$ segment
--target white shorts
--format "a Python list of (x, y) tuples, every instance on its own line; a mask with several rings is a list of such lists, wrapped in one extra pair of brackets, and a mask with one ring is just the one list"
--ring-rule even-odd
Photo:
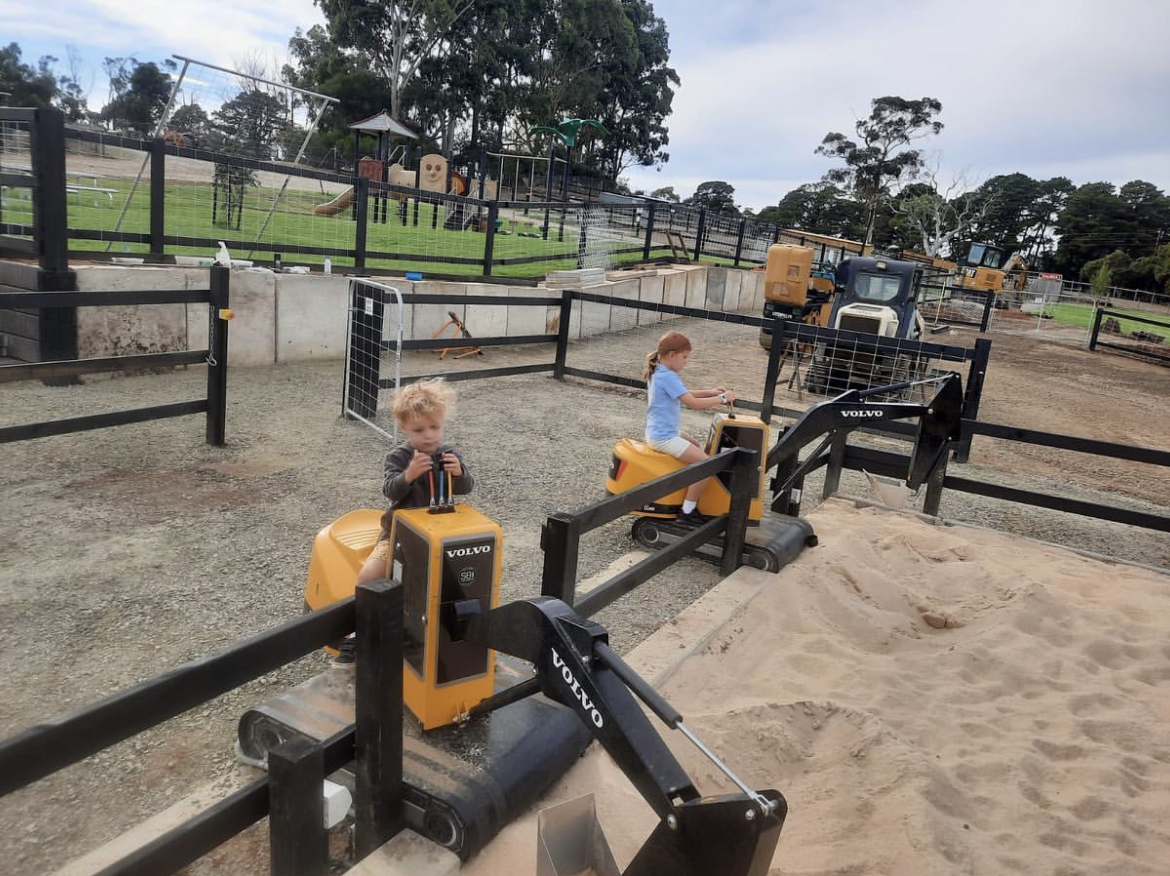
[(646, 443), (653, 449), (670, 455), (676, 458), (680, 458), (691, 447), (695, 445), (679, 434), (668, 439), (656, 441), (646, 437)]

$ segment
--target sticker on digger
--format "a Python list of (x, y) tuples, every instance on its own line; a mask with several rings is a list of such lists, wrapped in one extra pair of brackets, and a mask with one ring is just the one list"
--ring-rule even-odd
[(842, 417), (858, 419), (875, 419), (884, 417), (886, 411), (878, 410), (845, 410), (841, 411)]
[(550, 648), (552, 656), (554, 669), (559, 669), (562, 679), (569, 687), (575, 697), (585, 710), (594, 726), (599, 729), (603, 728), (604, 720), (599, 710), (595, 708), (591, 699), (582, 688), (571, 669), (554, 648)]

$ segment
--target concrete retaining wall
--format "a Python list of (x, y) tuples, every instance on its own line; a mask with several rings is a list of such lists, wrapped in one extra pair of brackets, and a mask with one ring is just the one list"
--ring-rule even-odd
[[(231, 277), (231, 308), (236, 313), (230, 329), (230, 363), (239, 367), (315, 359), (343, 359), (347, 319), (349, 277), (341, 276), (275, 274), (265, 269), (233, 270)], [(557, 329), (560, 307), (506, 306), (509, 296), (559, 295), (555, 289), (388, 278), (373, 279), (406, 292), (440, 295), (484, 295), (500, 297), (501, 304), (407, 304), (401, 317), (405, 339), (429, 339), (455, 312), (474, 336), (485, 337), (554, 333)], [(205, 304), (78, 308), (79, 356), (84, 358), (207, 347), (208, 314)], [(655, 271), (613, 272), (603, 284), (586, 287), (586, 291), (628, 300), (757, 314), (763, 310), (763, 273), (710, 266), (676, 266)], [(208, 270), (176, 267), (80, 265), (75, 267), (79, 290), (158, 290), (207, 288)], [(574, 313), (570, 334), (573, 339), (659, 322), (664, 315), (585, 301)], [(389, 338), (398, 322), (397, 307), (390, 306), (387, 319)]]

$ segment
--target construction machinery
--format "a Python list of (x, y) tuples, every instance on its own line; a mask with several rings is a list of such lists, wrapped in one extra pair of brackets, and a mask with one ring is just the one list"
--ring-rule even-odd
[[(835, 267), (829, 262), (814, 262), (814, 252), (810, 248), (785, 244), (774, 244), (768, 250), (765, 271), (765, 300), (763, 315), (769, 321), (775, 318), (823, 326), (827, 324), (834, 290)], [(759, 342), (764, 349), (771, 349), (773, 327), (768, 321), (760, 327)]]
[(1007, 254), (1003, 248), (988, 243), (971, 243), (966, 256), (958, 265), (955, 287), (995, 292), (1023, 291), (1026, 287), (1028, 264), (1019, 252)]
[[(592, 739), (597, 739), (660, 818), (659, 824), (624, 872), (627, 876), (656, 874), (766, 876), (788, 806), (777, 790), (754, 790), (737, 777), (686, 727), (683, 717), (609, 647), (607, 631), (557, 599), (542, 597), (498, 605), (502, 536), (498, 525), (466, 504), (452, 505), (448, 502), (395, 513), (391, 526), (389, 576), (403, 587), (403, 815), (407, 827), (467, 859), (485, 846), (503, 826), (530, 807), (578, 758)], [(355, 724), (355, 664), (334, 667), (248, 711), (240, 720), (236, 753), (247, 763), (265, 767), (268, 753), (289, 739), (327, 740)], [(305, 593), (306, 609), (319, 608), (354, 594), (356, 574), (379, 536), (381, 512), (372, 509), (349, 512), (317, 535)], [(740, 790), (733, 794), (703, 797), (659, 735), (637, 701), (692, 741)], [(329, 778), (343, 787), (355, 785), (352, 767)], [(554, 837), (542, 834), (542, 848), (565, 845)], [(593, 869), (603, 876), (617, 876), (617, 869)], [(579, 873), (581, 868), (540, 872)]]
[(818, 394), (829, 395), (855, 388), (866, 389), (875, 386), (901, 384), (922, 376), (925, 365), (911, 350), (891, 349), (873, 342), (872, 337), (897, 340), (918, 341), (925, 333), (925, 324), (918, 311), (917, 304), (923, 268), (914, 262), (875, 257), (858, 257), (845, 260), (836, 268), (836, 288), (827, 327), (837, 331), (837, 337), (817, 344), (814, 348), (804, 388)]
[[(757, 417), (733, 412), (714, 414), (704, 449), (709, 457), (734, 447), (756, 451), (757, 464), (752, 483), (748, 526), (741, 563), (766, 571), (777, 572), (807, 546), (816, 545), (816, 537), (810, 524), (803, 519), (764, 517), (765, 480), (763, 462), (769, 445), (770, 427)], [(606, 484), (607, 494), (616, 495), (680, 469), (684, 464), (673, 456), (653, 449), (643, 441), (624, 437), (615, 444)], [(634, 511), (632, 535), (635, 541), (648, 548), (657, 549), (676, 542), (697, 527), (680, 519), (686, 488), (679, 489)], [(728, 514), (731, 502), (731, 472), (724, 470), (709, 480), (698, 500), (697, 511), (706, 518)], [(723, 537), (719, 536), (698, 548), (700, 558), (718, 561), (723, 554)]]

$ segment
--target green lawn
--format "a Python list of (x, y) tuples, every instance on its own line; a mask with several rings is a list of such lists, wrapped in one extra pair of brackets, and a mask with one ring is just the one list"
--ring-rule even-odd
[[(295, 253), (296, 245), (353, 251), (355, 244), (356, 223), (349, 208), (331, 216), (314, 214), (314, 206), (330, 201), (334, 194), (301, 189), (247, 188), (239, 228), (227, 222), (222, 204), (215, 205), (216, 220), (213, 224), (213, 188), (207, 183), (180, 183), (166, 185), (165, 233), (170, 236), (228, 240), (233, 257), (269, 264), (279, 252), (284, 264), (322, 265), (325, 256)], [(399, 202), (390, 201), (385, 221), (374, 221), (372, 201), (367, 233), (366, 252), (388, 252), (429, 258), (366, 259), (368, 268), (395, 272), (410, 271), (440, 275), (480, 276), (486, 236), (478, 231), (452, 231), (444, 229), (445, 207), (422, 203), (408, 202), (406, 225), (399, 215)], [(542, 237), (544, 210), (505, 210), (493, 244), (493, 277), (543, 278), (548, 271), (577, 268), (578, 230), (571, 209), (560, 241), (561, 216), (550, 210), (548, 240)], [(68, 196), (68, 226), (74, 230), (149, 233), (149, 179), (140, 182), (128, 206), (124, 206), (133, 186), (130, 179), (101, 178), (101, 186), (118, 190), (111, 201), (102, 193), (80, 192)], [(72, 237), (70, 249), (130, 255), (150, 251), (147, 244), (111, 242)], [(30, 201), (6, 197), (3, 214), (6, 222), (32, 224)], [(213, 256), (215, 247), (167, 247), (168, 255)], [(630, 264), (641, 261), (641, 251), (618, 256), (618, 263)], [(332, 256), (334, 267), (352, 267), (352, 257)], [(731, 265), (732, 259), (705, 256), (703, 263)], [(500, 260), (539, 257), (539, 261), (500, 265)], [(650, 258), (670, 256), (669, 247), (654, 247)], [(631, 238), (620, 246), (633, 248), (641, 241)]]
[[(1057, 323), (1089, 329), (1094, 318), (1094, 308), (1090, 305), (1060, 303), (1046, 306), (1045, 311)], [(1170, 341), (1170, 325), (1162, 326), (1119, 319), (1122, 331), (1127, 334), (1137, 331), (1143, 331), (1161, 336)], [(1170, 317), (1141, 311), (1129, 310), (1112, 306), (1108, 311), (1109, 316), (1119, 317), (1132, 316), (1149, 319), (1159, 319), (1170, 324)]]

